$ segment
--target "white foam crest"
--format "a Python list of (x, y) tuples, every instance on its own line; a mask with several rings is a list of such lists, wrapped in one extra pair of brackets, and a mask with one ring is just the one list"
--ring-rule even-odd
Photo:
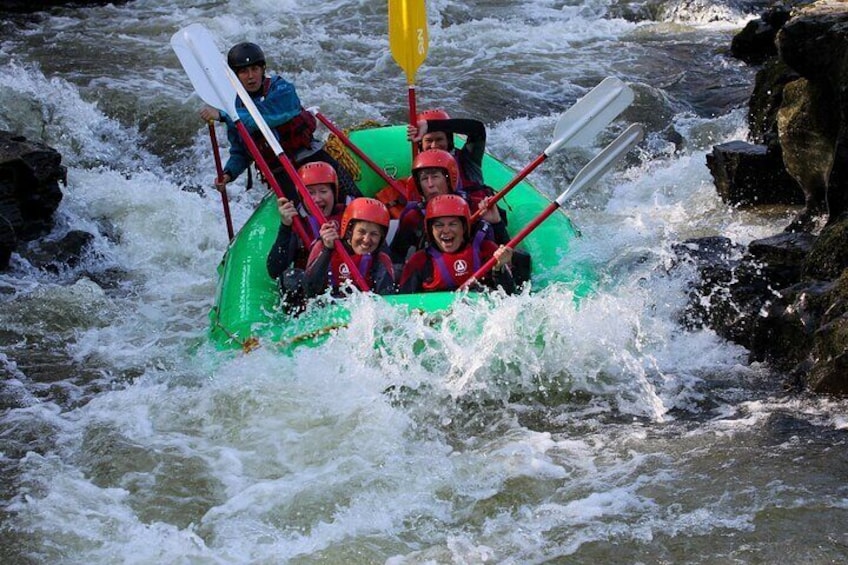
[(14, 62), (4, 67), (0, 75), (0, 109), (0, 127), (23, 134), (33, 140), (43, 141), (60, 152), (66, 165), (91, 167), (102, 165), (133, 170), (142, 167), (149, 169), (157, 167), (156, 162), (140, 149), (141, 139), (136, 130), (126, 128), (104, 115), (95, 104), (82, 100), (75, 86), (58, 77), (47, 79), (37, 67), (23, 66)]
[[(30, 557), (45, 561), (62, 561), (70, 553), (90, 563), (112, 563), (117, 555), (121, 555), (121, 562), (128, 563), (172, 562), (187, 558), (209, 559), (214, 557), (204, 548), (204, 542), (189, 529), (181, 529), (163, 522), (146, 523), (138, 517), (127, 503), (128, 492), (120, 488), (102, 488), (95, 485), (78, 470), (63, 463), (56, 456), (45, 457), (31, 452), (22, 462), (27, 474), (37, 475), (43, 491), (22, 497), (6, 507), (18, 517), (21, 534), (19, 539), (32, 546), (27, 553)], [(40, 541), (29, 542), (33, 538)]]
[[(550, 61), (572, 48), (572, 44), (579, 44), (595, 40), (612, 40), (634, 29), (634, 24), (623, 20), (587, 18), (575, 10), (571, 17), (565, 17), (560, 13), (549, 21), (533, 22), (533, 34), (527, 35), (527, 22), (492, 18), (480, 19), (446, 27), (435, 27), (431, 32), (431, 51), (439, 61), (456, 61), (460, 69), (480, 66), (485, 61), (501, 57), (514, 52), (520, 52), (523, 56), (537, 54)], [(479, 45), (482, 40), (486, 48), (482, 50), (470, 48), (471, 43)], [(476, 57), (466, 58), (468, 53), (478, 53)]]
[[(644, 463), (643, 457), (636, 456), (628, 460), (624, 458), (600, 473), (579, 477), (571, 476), (551, 499), (504, 512), (486, 520), (477, 543), (492, 545), (505, 554), (522, 556), (534, 560), (574, 554), (584, 544), (614, 538), (651, 540), (653, 533), (641, 523), (643, 517), (653, 515), (657, 510), (656, 503), (638, 491), (652, 481), (669, 480), (661, 474), (637, 474)], [(604, 483), (604, 489), (594, 490), (598, 483)], [(610, 482), (628, 484), (610, 487)], [(522, 524), (522, 528), (515, 528), (516, 523)]]
[(756, 16), (747, 14), (743, 11), (747, 7), (744, 3), (731, 0), (723, 2), (717, 2), (710, 0), (671, 0), (662, 5), (659, 11), (663, 21), (693, 24), (703, 28), (712, 29), (731, 29), (742, 28), (747, 22)]
[(213, 272), (208, 268), (219, 259), (226, 243), (226, 233), (221, 229), (220, 215), (213, 211), (215, 204), (212, 199), (201, 199), (198, 194), (181, 191), (167, 179), (148, 172), (124, 174), (108, 169), (74, 169), (69, 172), (69, 184), (65, 203), (76, 215), (99, 219), (108, 219), (118, 231), (120, 263), (127, 269), (144, 271), (152, 279), (171, 276), (183, 277), (186, 269), (194, 270), (196, 274)]
[(701, 374), (730, 370), (744, 353), (742, 348), (726, 344), (709, 330), (688, 332), (681, 330), (676, 317), (685, 304), (685, 280), (659, 278), (616, 289), (615, 293), (600, 292), (576, 302), (568, 289), (552, 287), (531, 295), (494, 298), (489, 302), (457, 303), (450, 315), (433, 318), (406, 315), (401, 311), (377, 308), (378, 301), (364, 302), (353, 307), (353, 321), (322, 349), (334, 351), (349, 351), (354, 358), (379, 365), (383, 386), (393, 385), (433, 391), (422, 401), (438, 403), (442, 393), (454, 399), (504, 400), (518, 392), (547, 395), (565, 391), (581, 391), (610, 400), (618, 411), (660, 420), (672, 409), (697, 410)]
[[(123, 390), (103, 393), (66, 420), (61, 442), (64, 458), (74, 460), (78, 451), (88, 453), (87, 480), (78, 468), (34, 457), (25, 476), (40, 485), (39, 491), (12, 508), (21, 525), (47, 547), (55, 544), (100, 563), (106, 554), (103, 544), (115, 551), (134, 551), (160, 534), (168, 541), (156, 553), (140, 552), (142, 556), (196, 555), (244, 563), (274, 555), (311, 554), (352, 537), (404, 532), (409, 520), (450, 522), (467, 497), (491, 497), (507, 477), (562, 477), (562, 471), (544, 454), (555, 446), (548, 433), (535, 434), (517, 430), (512, 438), (501, 438), (463, 454), (436, 439), (425, 429), (417, 430), (407, 413), (392, 406), (382, 393), (384, 379), (372, 368), (331, 350), (309, 350), (290, 359), (263, 350), (222, 363), (211, 377), (189, 386), (157, 384), (166, 374), (143, 379)], [(187, 496), (169, 490), (188, 481), (192, 484), (220, 483), (223, 488), (194, 492), (210, 506), (203, 516), (172, 515), (167, 523), (137, 514), (161, 496)], [(115, 447), (130, 446), (129, 456), (92, 462), (103, 440), (115, 456)], [(169, 471), (190, 461), (195, 474), (172, 476)], [(110, 535), (108, 528), (119, 528), (121, 536)], [(197, 524), (179, 529), (173, 522)]]
[[(211, 306), (215, 282), (213, 274), (227, 243), (217, 196), (202, 199), (198, 194), (182, 191), (166, 179), (146, 172), (127, 175), (108, 169), (72, 169), (69, 173), (69, 186), (63, 203), (67, 216), (85, 219), (85, 222), (104, 222), (108, 231), (114, 232), (115, 241), (98, 236), (95, 246), (104, 260), (128, 272), (133, 292), (121, 298), (109, 309), (114, 313), (110, 324), (81, 332), (71, 348), (72, 355), (80, 361), (92, 356), (110, 359), (119, 366), (144, 362), (157, 347), (185, 348), (184, 340), (196, 337), (204, 331), (206, 314)], [(240, 206), (234, 203), (233, 210), (238, 211)]]

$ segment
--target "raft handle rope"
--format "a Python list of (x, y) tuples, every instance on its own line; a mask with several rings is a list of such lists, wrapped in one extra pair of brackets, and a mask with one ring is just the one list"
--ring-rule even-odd
[[(361, 168), (351, 152), (344, 144), (340, 138), (331, 132), (325, 143), (325, 150), (347, 170), (355, 181), (359, 181), (362, 177)], [(373, 120), (372, 120), (367, 120), (351, 128), (342, 130), (347, 137), (350, 132), (365, 129), (372, 129), (385, 126)]]

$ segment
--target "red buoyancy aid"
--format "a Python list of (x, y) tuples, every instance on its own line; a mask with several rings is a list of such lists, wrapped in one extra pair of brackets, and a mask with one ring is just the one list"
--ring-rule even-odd
[[(293, 164), (297, 165), (297, 154), (302, 150), (310, 147), (313, 140), (313, 135), (317, 127), (317, 120), (313, 114), (302, 107), (300, 113), (290, 120), (271, 129), (275, 132), (278, 140), (285, 154)], [(261, 131), (257, 130), (251, 134), (263, 157), (275, 173), (282, 168), (278, 161), (277, 156), (264, 137)], [(262, 97), (266, 96), (270, 88), (271, 79), (267, 76), (263, 82)]]
[[(308, 216), (304, 218), (306, 226), (306, 234), (312, 238), (308, 245), (304, 245), (300, 238), (293, 234), (292, 235), (289, 252), (293, 258), (292, 264), (299, 269), (306, 269), (306, 266), (309, 261), (309, 250), (312, 249), (312, 244), (321, 237), (320, 232), (321, 227), (313, 216)], [(337, 204), (333, 210), (333, 214), (327, 217), (327, 222), (335, 222), (337, 230), (342, 222), (342, 215), (344, 212), (344, 204)]]
[(422, 285), (423, 291), (446, 291), (458, 288), (473, 275), (482, 263), (481, 258), (481, 246), (476, 240), (473, 244), (467, 245), (457, 253), (443, 253), (432, 247), (427, 248), (427, 253), (433, 268), (432, 279), (423, 281)]
[(400, 179), (394, 185), (390, 184), (385, 186), (373, 196), (384, 203), (390, 212), (390, 216), (394, 219), (398, 219), (402, 216), (405, 207), (409, 202), (418, 201), (421, 199), (413, 180), (411, 176), (406, 179)]
[[(383, 252), (378, 251), (374, 254), (358, 255), (350, 252), (350, 256), (360, 273), (365, 279), (369, 286), (373, 287), (375, 283), (373, 276), (373, 263), (376, 254), (376, 260), (382, 262), (389, 273), (393, 273), (393, 266), (390, 258)], [(331, 257), (329, 269), (329, 280), (334, 293), (348, 281), (353, 281), (349, 267), (338, 252), (334, 251)]]
[[(340, 230), (341, 222), (345, 207), (342, 203), (335, 206), (331, 215), (326, 217), (327, 222), (333, 222), (335, 225), (337, 230)], [(306, 219), (308, 226), (308, 235), (312, 236), (313, 241), (320, 238), (320, 226), (315, 217), (310, 215)]]
[(495, 193), (493, 189), (486, 185), (477, 185), (470, 188), (463, 188), (464, 196), (469, 205), (469, 208), (473, 214), (479, 209), (480, 203), (483, 199), (493, 196)]

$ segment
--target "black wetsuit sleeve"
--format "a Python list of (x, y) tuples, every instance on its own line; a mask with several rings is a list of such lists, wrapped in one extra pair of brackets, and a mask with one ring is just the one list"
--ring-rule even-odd
[(390, 257), (386, 254), (381, 252), (378, 256), (372, 271), (372, 277), (374, 282), (372, 291), (380, 295), (395, 294), (397, 290), (395, 283), (394, 269)]
[(444, 131), (453, 134), (458, 134), (466, 136), (465, 144), (462, 149), (468, 156), (471, 161), (481, 167), (486, 147), (486, 129), (484, 123), (478, 120), (457, 118), (447, 120), (428, 120), (428, 131)]
[(292, 262), (294, 250), (293, 241), (293, 232), (292, 228), (281, 223), (277, 235), (276, 239), (269, 253), (266, 261), (266, 265), (269, 276), (273, 279), (279, 279)]
[[(494, 241), (498, 244), (506, 244), (510, 239), (510, 237), (506, 226), (506, 222), (502, 220), (502, 221), (495, 224), (491, 224), (492, 234)], [(504, 216), (502, 212), (502, 219)]]
[(408, 294), (422, 291), (424, 282), (432, 277), (432, 270), (431, 263), (424, 252), (419, 252), (412, 255), (404, 266), (400, 279), (399, 288), (399, 293), (404, 294)]
[(331, 259), (334, 250), (330, 248), (326, 248), (320, 240), (317, 240), (314, 245), (320, 246), (320, 253), (313, 248), (305, 271), (304, 282), (304, 287), (307, 297), (311, 297), (316, 296), (324, 292), (327, 284), (327, 274)]
[(394, 263), (403, 263), (406, 261), (410, 248), (416, 247), (417, 241), (417, 234), (409, 230), (398, 229), (389, 247), (390, 255)]
[(514, 294), (516, 290), (516, 286), (510, 270), (508, 268), (504, 268), (498, 271), (493, 269), (490, 273), (488, 284), (489, 287), (496, 289), (500, 286), (506, 294)]

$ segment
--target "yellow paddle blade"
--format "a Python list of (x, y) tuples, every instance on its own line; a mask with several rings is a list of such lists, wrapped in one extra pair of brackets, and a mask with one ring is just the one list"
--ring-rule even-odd
[(393, 58), (401, 68), (405, 71), (408, 85), (414, 84), (414, 78), (417, 70), (426, 58), (428, 47), (428, 33), (425, 4), (425, 0), (388, 0), (389, 38), (390, 48)]

